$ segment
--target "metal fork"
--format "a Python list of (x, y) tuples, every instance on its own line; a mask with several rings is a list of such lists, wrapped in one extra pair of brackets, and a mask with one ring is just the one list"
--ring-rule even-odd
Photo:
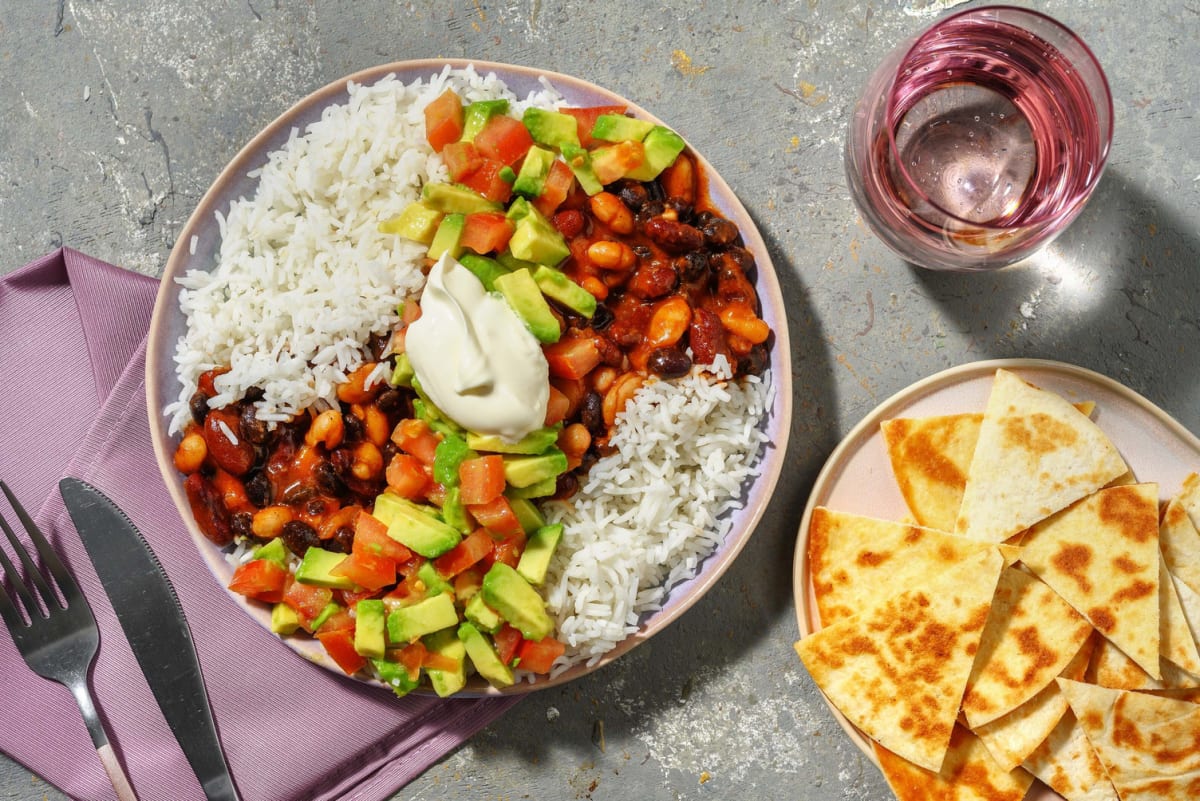
[(0, 525), (23, 567), (23, 571), (41, 600), (41, 606), (4, 550), (0, 547), (0, 565), (24, 611), (20, 610), (4, 586), (0, 582), (0, 614), (10, 631), (14, 642), (29, 667), (41, 676), (64, 685), (73, 693), (93, 742), (120, 801), (138, 801), (111, 745), (98, 715), (88, 685), (88, 672), (98, 650), (99, 634), (91, 608), (71, 575), (5, 483), (0, 480), (0, 487), (61, 593), (61, 603), (4, 517), (0, 514)]

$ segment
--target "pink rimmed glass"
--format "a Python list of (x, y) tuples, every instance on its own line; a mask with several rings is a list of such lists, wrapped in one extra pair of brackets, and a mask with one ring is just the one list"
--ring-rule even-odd
[(1038, 12), (1003, 5), (964, 11), (942, 19), (890, 54), (869, 79), (850, 123), (846, 146), (846, 169), (853, 198), (870, 227), (893, 250), (908, 261), (931, 269), (986, 270), (1014, 263), (1049, 243), (1077, 216), (1100, 179), (1112, 139), (1112, 100), (1105, 75), (1091, 50), (1065, 26)]

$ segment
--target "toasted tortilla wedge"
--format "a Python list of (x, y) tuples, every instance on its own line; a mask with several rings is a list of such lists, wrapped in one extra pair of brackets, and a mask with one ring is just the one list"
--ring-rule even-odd
[(1093, 630), (1091, 624), (1046, 584), (1021, 569), (1009, 567), (1002, 572), (962, 704), (968, 726), (973, 730), (1010, 712), (1036, 695), (1056, 678), (1076, 655)]
[(1200, 794), (1200, 706), (1189, 702), (1129, 691), (1117, 690), (1061, 679), (1059, 683), (1075, 715), (1123, 801), (1196, 801)]
[[(1196, 635), (1198, 630), (1190, 625), (1187, 612), (1183, 606), (1181, 594), (1164, 561), (1160, 556), (1160, 646), (1161, 656), (1191, 674), (1200, 676), (1200, 654), (1197, 649)], [(1179, 582), (1193, 609), (1192, 615), (1197, 625), (1200, 625), (1200, 597), (1185, 584)]]
[(1113, 689), (1122, 689), (1143, 691), (1200, 687), (1200, 679), (1182, 670), (1168, 660), (1160, 658), (1161, 678), (1155, 679), (1117, 647), (1105, 639), (1097, 645), (1084, 681)]
[(1023, 767), (1068, 801), (1118, 801), (1118, 796), (1104, 768), (1073, 713), (1068, 709), (1055, 729), (1025, 760)]
[[(1052, 732), (1068, 708), (1067, 701), (1052, 679), (1037, 695), (1006, 715), (975, 729), (975, 733), (983, 741), (999, 766), (1005, 770), (1012, 770), (1023, 762)], [(1081, 679), (1087, 668), (1093, 647), (1102, 638), (1095, 634), (1087, 640), (1063, 671), (1065, 678)]]
[(1157, 484), (1135, 484), (1102, 489), (1035, 526), (1023, 542), (1021, 562), (1056, 591), (1101, 632), (1154, 678), (1160, 678), (1160, 618)]
[(1022, 801), (1033, 781), (1033, 776), (1024, 770), (1005, 771), (998, 766), (982, 743), (972, 734), (961, 726), (955, 726), (943, 765), (939, 772), (930, 771), (913, 764), (876, 743), (875, 752), (882, 771), (898, 801), (928, 801), (933, 798), (942, 801)]
[(1200, 592), (1200, 534), (1180, 496), (1176, 496), (1169, 501), (1164, 512), (1160, 530), (1160, 545), (1168, 570), (1185, 583), (1194, 591)]
[(1004, 560), (997, 548), (987, 552), (973, 556), (954, 569), (928, 577), (926, 581), (857, 616), (845, 619), (801, 640), (794, 647), (816, 684), (853, 725), (894, 753), (930, 771), (939, 772)]
[(1189, 515), (1196, 528), (1200, 530), (1200, 474), (1193, 472), (1186, 477), (1182, 483), (1180, 491), (1176, 496)]
[(1001, 542), (1093, 492), (1127, 471), (1127, 466), (1105, 433), (1069, 402), (1054, 393), (1035, 388), (1012, 373), (1001, 369), (996, 372), (954, 531), (984, 541)]
[(983, 416), (980, 412), (917, 419), (903, 418), (884, 421), (881, 428), (896, 481), (908, 508), (920, 526), (953, 532)]
[(971, 556), (991, 552), (993, 546), (943, 532), (817, 507), (811, 518), (808, 550), (811, 575), (822, 625), (827, 626), (860, 613), (893, 596), (957, 565)]

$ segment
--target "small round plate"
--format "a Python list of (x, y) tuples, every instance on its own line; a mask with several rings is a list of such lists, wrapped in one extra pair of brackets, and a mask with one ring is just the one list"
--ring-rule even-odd
[[(215, 213), (226, 213), (233, 199), (253, 196), (257, 182), (246, 174), (266, 163), (268, 154), (284, 145), (294, 127), (303, 131), (328, 105), (347, 103), (349, 82), (367, 86), (391, 74), (406, 83), (436, 75), (447, 66), (457, 69), (472, 65), (479, 74), (495, 73), (519, 98), (542, 88), (541, 79), (547, 79), (571, 106), (625, 105), (634, 116), (660, 124), (665, 124), (630, 101), (594, 84), (566, 75), (505, 64), (458, 60), (424, 60), (392, 63), (371, 68), (332, 82), (295, 104), (251, 140), (223, 170), (182, 229), (165, 268), (152, 319), (147, 352), (147, 391), (151, 436), (162, 475), (187, 528), (220, 586), (227, 587), (233, 569), (221, 551), (205, 538), (196, 525), (171, 457), (178, 440), (170, 435), (163, 408), (178, 397), (180, 387), (173, 359), (175, 346), (187, 323), (179, 308), (177, 279), (189, 270), (212, 270), (222, 240)], [(710, 200), (724, 215), (738, 225), (746, 246), (754, 255), (758, 269), (757, 287), (764, 319), (775, 332), (769, 356), (775, 390), (772, 406), (762, 425), (770, 441), (760, 460), (760, 474), (746, 492), (745, 507), (735, 512), (733, 528), (722, 545), (704, 561), (695, 577), (673, 588), (662, 609), (645, 617), (640, 628), (592, 665), (579, 664), (554, 677), (519, 683), (500, 692), (476, 677), (468, 685), (465, 695), (515, 694), (558, 685), (598, 669), (657, 633), (687, 610), (718, 580), (742, 549), (765, 510), (782, 468), (790, 424), (792, 395), (789, 339), (782, 295), (767, 249), (752, 219), (733, 192), (700, 154), (691, 151), (706, 178)], [(284, 642), (305, 658), (341, 673), (316, 639), (289, 636)], [(230, 592), (236, 602), (269, 631), (269, 609)]]
[[(1113, 441), (1139, 481), (1157, 481), (1162, 498), (1177, 493), (1185, 477), (1200, 468), (1200, 439), (1161, 409), (1131, 389), (1099, 373), (1066, 363), (1028, 359), (1008, 359), (976, 362), (946, 370), (910, 385), (883, 402), (857, 424), (833, 451), (818, 476), (801, 519), (794, 557), (793, 588), (798, 627), (802, 638), (821, 629), (808, 561), (808, 533), (813, 510), (820, 505), (843, 512), (901, 521), (910, 514), (896, 484), (879, 425), (892, 418), (913, 418), (984, 411), (995, 371), (1001, 367), (1037, 386), (1057, 393), (1072, 402), (1095, 401), (1094, 420)], [(867, 757), (876, 762), (871, 742), (829, 703), (836, 720)], [(1038, 782), (1026, 801), (1048, 801), (1062, 797)]]

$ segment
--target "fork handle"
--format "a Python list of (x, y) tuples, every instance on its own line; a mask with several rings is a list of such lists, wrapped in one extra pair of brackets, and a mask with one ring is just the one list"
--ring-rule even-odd
[(123, 770), (111, 745), (107, 743), (97, 748), (97, 752), (112, 784), (116, 792), (118, 801), (138, 801), (137, 797), (132, 788)]
[(114, 751), (108, 740), (107, 734), (96, 710), (85, 680), (72, 684), (71, 689), (74, 695), (103, 766), (116, 792), (118, 801), (139, 801)]

